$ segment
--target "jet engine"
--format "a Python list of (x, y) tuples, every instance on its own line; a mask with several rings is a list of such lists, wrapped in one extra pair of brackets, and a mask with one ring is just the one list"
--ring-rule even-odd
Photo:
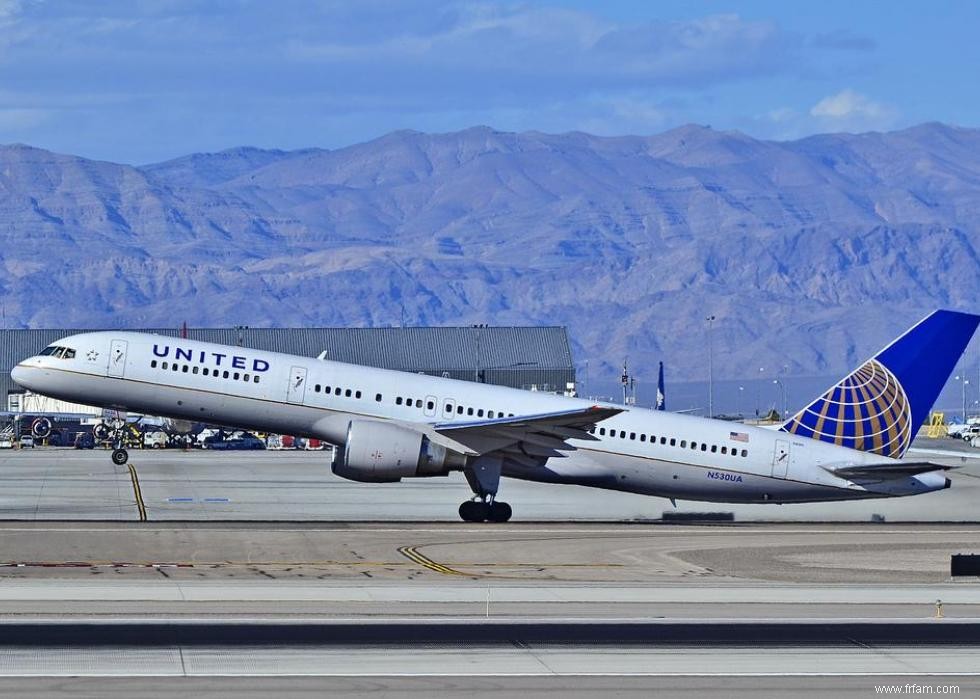
[(338, 476), (360, 482), (397, 482), (406, 477), (446, 476), (452, 470), (462, 468), (465, 459), (463, 455), (434, 443), (422, 433), (390, 423), (370, 420), (354, 420), (349, 423), (346, 441), (343, 447), (337, 450), (332, 466), (333, 472)]

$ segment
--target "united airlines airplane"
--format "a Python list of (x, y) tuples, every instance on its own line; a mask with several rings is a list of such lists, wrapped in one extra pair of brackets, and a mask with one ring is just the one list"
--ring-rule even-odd
[[(462, 520), (503, 522), (511, 517), (511, 506), (497, 498), (501, 477), (602, 488), (671, 498), (733, 503), (792, 503), (915, 495), (949, 487), (944, 465), (902, 458), (979, 323), (980, 316), (936, 310), (775, 430), (678, 414), (329, 361), (131, 332), (93, 332), (66, 337), (13, 368), (12, 379), (32, 391), (69, 401), (194, 421), (317, 438), (336, 444), (333, 473), (358, 482), (381, 483), (462, 472), (475, 495), (458, 508)], [(118, 442), (111, 456), (116, 465), (126, 463), (128, 455)]]

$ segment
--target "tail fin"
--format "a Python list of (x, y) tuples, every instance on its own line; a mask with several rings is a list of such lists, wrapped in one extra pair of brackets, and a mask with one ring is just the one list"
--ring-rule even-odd
[(938, 310), (929, 315), (782, 425), (782, 431), (892, 458), (902, 458), (918, 429), (925, 419), (980, 322), (980, 316), (952, 311)]

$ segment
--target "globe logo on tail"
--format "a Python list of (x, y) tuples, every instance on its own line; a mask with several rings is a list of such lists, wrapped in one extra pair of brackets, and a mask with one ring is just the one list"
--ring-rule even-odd
[(892, 372), (876, 359), (871, 359), (787, 422), (781, 429), (790, 433), (892, 458), (901, 458), (911, 442), (911, 409), (905, 390)]

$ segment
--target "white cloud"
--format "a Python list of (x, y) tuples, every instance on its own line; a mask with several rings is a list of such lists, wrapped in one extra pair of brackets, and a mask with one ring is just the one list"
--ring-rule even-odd
[(881, 102), (875, 101), (865, 95), (848, 88), (819, 100), (809, 111), (810, 116), (815, 119), (819, 128), (854, 131), (884, 129), (894, 125), (899, 115), (897, 110), (891, 106)]
[(873, 119), (880, 119), (890, 114), (890, 109), (883, 104), (873, 101), (867, 97), (850, 89), (845, 89), (835, 94), (824, 98), (811, 108), (810, 113), (813, 117), (836, 119), (845, 119), (859, 117)]

